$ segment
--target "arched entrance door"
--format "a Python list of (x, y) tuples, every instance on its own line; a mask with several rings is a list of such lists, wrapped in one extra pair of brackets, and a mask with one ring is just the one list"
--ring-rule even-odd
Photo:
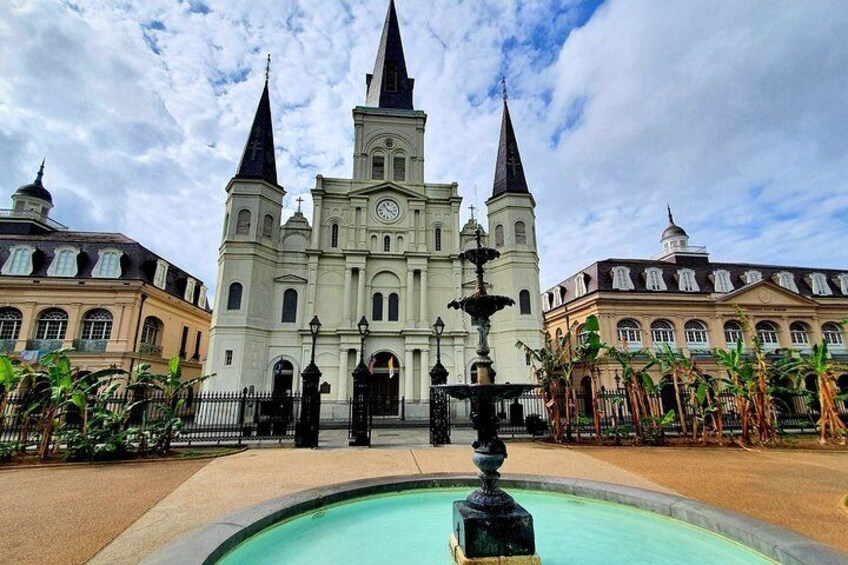
[(279, 361), (274, 365), (273, 374), (273, 387), (272, 391), (275, 396), (291, 396), (293, 388), (294, 369), (292, 363), (284, 359)]
[(665, 414), (672, 410), (676, 412), (678, 411), (672, 376), (667, 375), (662, 378), (660, 386), (660, 394), (663, 414)]
[(592, 400), (592, 384), (591, 377), (585, 376), (581, 381), (582, 405), (583, 415), (591, 418), (594, 414), (594, 408)]
[(812, 415), (817, 418), (821, 411), (821, 406), (818, 393), (819, 393), (818, 386), (818, 377), (814, 374), (810, 374), (805, 377), (804, 385), (805, 383), (805, 389), (811, 393), (811, 395), (808, 401), (808, 408)]
[(373, 402), (373, 415), (378, 416), (397, 416), (399, 412), (399, 384), (401, 377), (401, 368), (398, 358), (388, 352), (381, 352), (374, 355), (372, 374), (371, 395)]

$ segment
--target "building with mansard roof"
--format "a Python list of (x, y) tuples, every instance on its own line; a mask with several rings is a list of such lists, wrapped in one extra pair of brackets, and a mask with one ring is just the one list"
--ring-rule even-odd
[[(571, 327), (579, 340), (583, 322), (591, 315), (596, 315), (600, 323), (600, 337), (605, 342), (635, 349), (671, 347), (698, 360), (709, 375), (719, 370), (709, 353), (712, 348), (733, 348), (740, 339), (747, 348), (751, 340), (740, 323), (737, 309), (743, 310), (766, 349), (793, 348), (806, 351), (815, 342), (826, 342), (834, 356), (848, 359), (847, 336), (840, 322), (848, 318), (848, 269), (842, 270), (711, 261), (706, 247), (690, 246), (687, 232), (676, 224), (669, 208), (669, 224), (660, 237), (661, 251), (651, 259), (608, 259), (594, 263), (544, 292), (542, 298), (547, 337), (553, 343)], [(608, 362), (601, 368), (601, 382), (608, 387), (613, 386), (617, 367)], [(848, 374), (839, 377), (839, 387), (848, 392)], [(664, 376), (656, 368), (657, 381)]]
[[(311, 351), (309, 321), (317, 314), (322, 324), (315, 355), (332, 399), (345, 400), (352, 396), (352, 371), (360, 355), (357, 322), (365, 316), (371, 326), (365, 347), (365, 361), (373, 360), (373, 394), (383, 400), (376, 410), (381, 414), (398, 414), (400, 397), (412, 403), (429, 398), (429, 370), (435, 362), (434, 321), (440, 316), (446, 324), (441, 350), (451, 383), (473, 380), (476, 337), (467, 317), (446, 307), (449, 301), (473, 291), (474, 271), (458, 259), (461, 251), (473, 243), (476, 220), (460, 226), (460, 198), (457, 183), (433, 183), (424, 176), (426, 114), (414, 106), (414, 81), (408, 74), (394, 1), (390, 1), (373, 71), (367, 75), (364, 105), (353, 108), (353, 169), (351, 178), (318, 177), (312, 190), (313, 212), (311, 222), (299, 211), (280, 226), (284, 191), (277, 169), (267, 78), (236, 176), (228, 183), (210, 350), (205, 371), (216, 375), (204, 384), (210, 390), (253, 389), (289, 393), (300, 389), (299, 371), (309, 362)], [(542, 312), (538, 305), (539, 279), (533, 195), (528, 188), (507, 103), (504, 99), (500, 140), (491, 140), (495, 172), (487, 219), (502, 257), (492, 263), (487, 277), (494, 292), (515, 297), (517, 305), (496, 315), (490, 339), (496, 368), (501, 379), (522, 383), (531, 377), (526, 358), (514, 345), (517, 340), (542, 345)]]
[(169, 357), (181, 356), (186, 377), (200, 376), (202, 357), (206, 351), (211, 318), (203, 282), (123, 234), (73, 231), (50, 217), (54, 199), (43, 183), (44, 167), (43, 162), (35, 180), (19, 188), (12, 196), (12, 209), (0, 210), (0, 353), (33, 361), (48, 351), (73, 347), (72, 361), (85, 372), (114, 366), (130, 370), (139, 362), (149, 363), (153, 371), (165, 372)]

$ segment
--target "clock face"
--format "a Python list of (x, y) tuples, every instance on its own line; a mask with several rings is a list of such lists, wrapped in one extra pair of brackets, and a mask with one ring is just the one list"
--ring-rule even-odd
[(389, 199), (385, 199), (378, 203), (376, 209), (376, 213), (379, 218), (384, 221), (394, 221), (399, 217), (400, 213), (399, 205), (393, 200)]

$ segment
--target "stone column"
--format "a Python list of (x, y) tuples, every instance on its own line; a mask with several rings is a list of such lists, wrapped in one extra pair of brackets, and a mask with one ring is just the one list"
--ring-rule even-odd
[(460, 342), (463, 340), (457, 339), (455, 343), (454, 353), (455, 365), (455, 370), (453, 374), (453, 381), (457, 383), (463, 382), (467, 382), (468, 376), (464, 374), (465, 368), (465, 364), (464, 345)]
[(428, 349), (421, 349), (421, 371), (420, 394), (418, 400), (423, 401), (429, 399), (430, 380), (429, 375), (430, 370), (429, 353)]
[(404, 386), (401, 395), (408, 399), (412, 399), (414, 395), (414, 349), (407, 349), (405, 352), (405, 364), (403, 369), (404, 381)]
[(406, 321), (405, 327), (414, 327), (414, 311), (413, 307), (414, 301), (413, 302), (414, 290), (414, 271), (408, 268), (407, 275), (406, 302)]
[(307, 294), (305, 314), (305, 320), (311, 320), (316, 312), (315, 304), (317, 284), (317, 279), (318, 257), (316, 256), (309, 257), (309, 262), (307, 272), (307, 281), (306, 288)]
[(420, 214), (417, 229), (418, 229), (417, 244), (418, 251), (426, 251), (427, 243), (425, 233), (425, 225), (426, 221), (425, 210), (422, 209), (419, 214)]
[(412, 210), (412, 215), (411, 228), (409, 234), (409, 250), (417, 250), (416, 244), (417, 222), (418, 213), (417, 210)]
[(339, 375), (337, 385), (337, 399), (341, 401), (347, 401), (348, 399), (347, 385), (348, 377), (347, 373), (348, 369), (348, 350), (345, 346), (340, 346), (339, 361)]
[(427, 327), (429, 323), (428, 317), (427, 286), (427, 270), (425, 269), (420, 270), (421, 275), (420, 284), (421, 282), (420, 305), (420, 318), (419, 316), (420, 327)]
[(352, 268), (346, 266), (345, 270), (344, 279), (343, 315), (343, 327), (350, 327), (351, 317), (351, 301), (352, 279)]
[(321, 215), (321, 207), (322, 205), (320, 200), (315, 200), (313, 204), (314, 211), (313, 212), (313, 221), (311, 237), (311, 248), (320, 248), (320, 231), (322, 226)]
[(361, 267), (358, 269), (357, 292), (357, 306), (356, 323), (365, 315), (366, 308), (365, 305), (366, 304), (365, 289), (365, 269)]

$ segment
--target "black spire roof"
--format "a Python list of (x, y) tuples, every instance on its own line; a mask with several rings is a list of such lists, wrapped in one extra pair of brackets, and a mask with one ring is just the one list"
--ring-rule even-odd
[(261, 179), (276, 185), (277, 179), (272, 122), (268, 84), (268, 75), (266, 69), (266, 82), (256, 112), (247, 142), (237, 171), (236, 178), (253, 179)]
[(498, 196), (505, 193), (529, 193), (520, 156), (517, 142), (510, 117), (507, 99), (504, 94), (503, 113), (493, 188), (492, 197)]
[(413, 94), (414, 80), (408, 77), (399, 27), (394, 0), (390, 0), (375, 64), (373, 73), (366, 76), (367, 93), (365, 106), (372, 107), (413, 110)]
[(48, 190), (43, 186), (42, 181), (45, 161), (43, 160), (36, 177), (32, 183), (22, 186), (17, 189), (16, 194), (19, 194), (40, 199), (48, 202), (52, 204), (52, 196)]

